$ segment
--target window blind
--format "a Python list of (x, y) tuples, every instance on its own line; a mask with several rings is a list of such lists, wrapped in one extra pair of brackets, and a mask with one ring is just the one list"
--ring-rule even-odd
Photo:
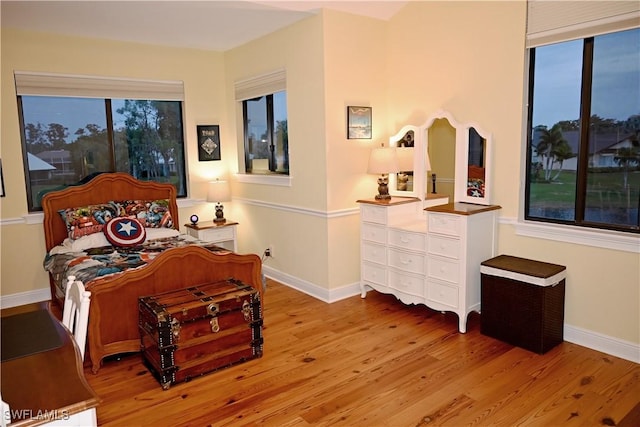
[(182, 81), (170, 81), (131, 79), (81, 75), (70, 75), (18, 71), (14, 72), (17, 95), (54, 96), (90, 98), (132, 99), (153, 100), (184, 101), (184, 86)]
[(558, 0), (554, 1), (540, 0), (528, 0), (527, 19), (527, 31), (526, 44), (528, 48), (565, 41), (578, 39), (640, 27), (640, 1), (635, 0), (611, 1), (592, 1)]
[(241, 101), (286, 90), (286, 70), (278, 70), (255, 77), (235, 82), (235, 97), (236, 101)]

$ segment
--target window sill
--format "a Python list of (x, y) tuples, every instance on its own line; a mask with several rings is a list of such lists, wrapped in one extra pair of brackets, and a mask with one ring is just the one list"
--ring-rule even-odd
[(640, 253), (640, 236), (620, 232), (589, 229), (585, 229), (578, 227), (567, 226), (524, 221), (516, 221), (514, 224), (517, 235), (591, 246), (606, 249), (620, 250), (625, 252)]
[(243, 174), (239, 173), (235, 175), (237, 182), (244, 183), (278, 186), (291, 187), (291, 177), (286, 175), (281, 175)]

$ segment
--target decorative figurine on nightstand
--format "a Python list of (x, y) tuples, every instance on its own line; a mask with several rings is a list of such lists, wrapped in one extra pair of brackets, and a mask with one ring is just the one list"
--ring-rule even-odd
[(196, 215), (194, 214), (190, 216), (190, 220), (192, 225), (196, 225), (198, 223), (199, 219), (200, 218)]
[(225, 220), (223, 211), (224, 207), (219, 201), (215, 206), (215, 217), (214, 222), (217, 223), (224, 223), (227, 221)]

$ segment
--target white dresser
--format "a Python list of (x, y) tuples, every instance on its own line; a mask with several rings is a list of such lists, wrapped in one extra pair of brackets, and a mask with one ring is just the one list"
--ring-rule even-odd
[(500, 207), (493, 205), (484, 206), (465, 203), (454, 203), (425, 209), (427, 213), (427, 287), (426, 305), (437, 310), (454, 312), (459, 316), (459, 332), (466, 332), (467, 315), (472, 311), (480, 311), (481, 276), (480, 271), (480, 263), (496, 256), (497, 238), (497, 213)]
[(438, 205), (425, 208), (426, 218), (423, 211), (423, 201), (416, 198), (393, 197), (390, 201), (380, 201), (373, 199), (359, 200), (361, 217), (361, 292), (364, 299), (368, 288), (384, 293), (392, 294), (405, 304), (424, 304), (432, 309), (454, 312), (459, 316), (459, 331), (465, 333), (467, 317), (470, 311), (480, 311), (480, 263), (495, 256), (496, 238), (496, 213), (499, 206), (485, 206), (462, 203), (445, 204), (447, 199), (432, 200), (431, 204)]
[(374, 199), (360, 200), (361, 224), (361, 285), (362, 297), (366, 295), (365, 284), (380, 292), (393, 294), (406, 303), (419, 303), (424, 301), (424, 283), (426, 271), (426, 221), (421, 220), (421, 201), (416, 198), (393, 197), (390, 201), (382, 202)]

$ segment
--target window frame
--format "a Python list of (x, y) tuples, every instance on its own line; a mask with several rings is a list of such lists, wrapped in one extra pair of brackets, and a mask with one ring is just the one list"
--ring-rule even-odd
[[(533, 133), (534, 82), (535, 60), (536, 49), (542, 45), (532, 46), (527, 49), (527, 59), (526, 64), (528, 68), (526, 122), (526, 147), (525, 164), (523, 169), (525, 174), (523, 219), (534, 223), (562, 225), (568, 227), (587, 228), (631, 234), (640, 234), (640, 225), (622, 225), (611, 223), (601, 223), (585, 220), (587, 187), (589, 170), (589, 138), (590, 126), (584, 126), (585, 122), (589, 125), (592, 114), (591, 107), (593, 68), (595, 38), (603, 34), (581, 38), (582, 44), (582, 66), (580, 96), (579, 139), (577, 155), (575, 199), (574, 204), (575, 211), (573, 220), (565, 220), (532, 216), (530, 215), (531, 189), (532, 180), (531, 175), (534, 131)], [(562, 40), (557, 43), (565, 42), (570, 40)]]
[[(234, 89), (236, 105), (236, 127), (238, 130), (237, 142), (238, 152), (243, 154), (238, 156), (238, 168), (239, 172), (235, 175), (238, 182), (244, 183), (291, 187), (292, 172), (291, 165), (289, 162), (288, 174), (278, 173), (267, 173), (253, 174), (246, 171), (249, 163), (248, 154), (245, 143), (247, 132), (245, 120), (246, 113), (243, 101), (267, 95), (273, 95), (279, 92), (285, 92), (288, 101), (286, 70), (282, 68), (271, 71), (250, 77), (234, 81)], [(289, 146), (287, 146), (287, 156), (289, 160), (291, 151)], [(271, 138), (274, 132), (269, 132)], [(287, 110), (287, 122), (289, 115)], [(271, 126), (276, 125), (273, 122)]]
[[(266, 138), (266, 142), (269, 153), (268, 156), (268, 173), (260, 173), (260, 175), (278, 175), (289, 176), (289, 170), (279, 172), (276, 168), (276, 133), (274, 106), (274, 93), (242, 101), (242, 113), (244, 149), (245, 173), (254, 175), (252, 157), (253, 151), (250, 145), (250, 136), (248, 114), (248, 103), (259, 98), (265, 98)], [(283, 155), (288, 158), (288, 152), (283, 152)], [(285, 93), (286, 97), (286, 91), (279, 91), (276, 93)]]
[[(182, 163), (177, 171), (179, 175), (178, 191), (180, 199), (188, 197), (187, 155), (183, 81), (175, 81), (131, 79), (84, 75), (74, 75), (19, 71), (14, 71), (18, 112), (18, 117), (25, 178), (25, 192), (27, 196), (28, 213), (37, 215), (42, 209), (32, 192), (32, 179), (28, 164), (28, 150), (22, 96), (39, 97), (50, 97), (76, 99), (91, 99), (104, 102), (106, 141), (109, 145), (107, 162), (111, 168), (102, 172), (113, 172), (118, 170), (115, 155), (115, 133), (113, 128), (112, 99), (170, 102), (177, 103), (180, 124), (179, 139), (175, 144), (180, 144), (182, 153), (178, 157)], [(66, 186), (75, 184), (61, 184)], [(185, 194), (180, 194), (181, 189)]]

